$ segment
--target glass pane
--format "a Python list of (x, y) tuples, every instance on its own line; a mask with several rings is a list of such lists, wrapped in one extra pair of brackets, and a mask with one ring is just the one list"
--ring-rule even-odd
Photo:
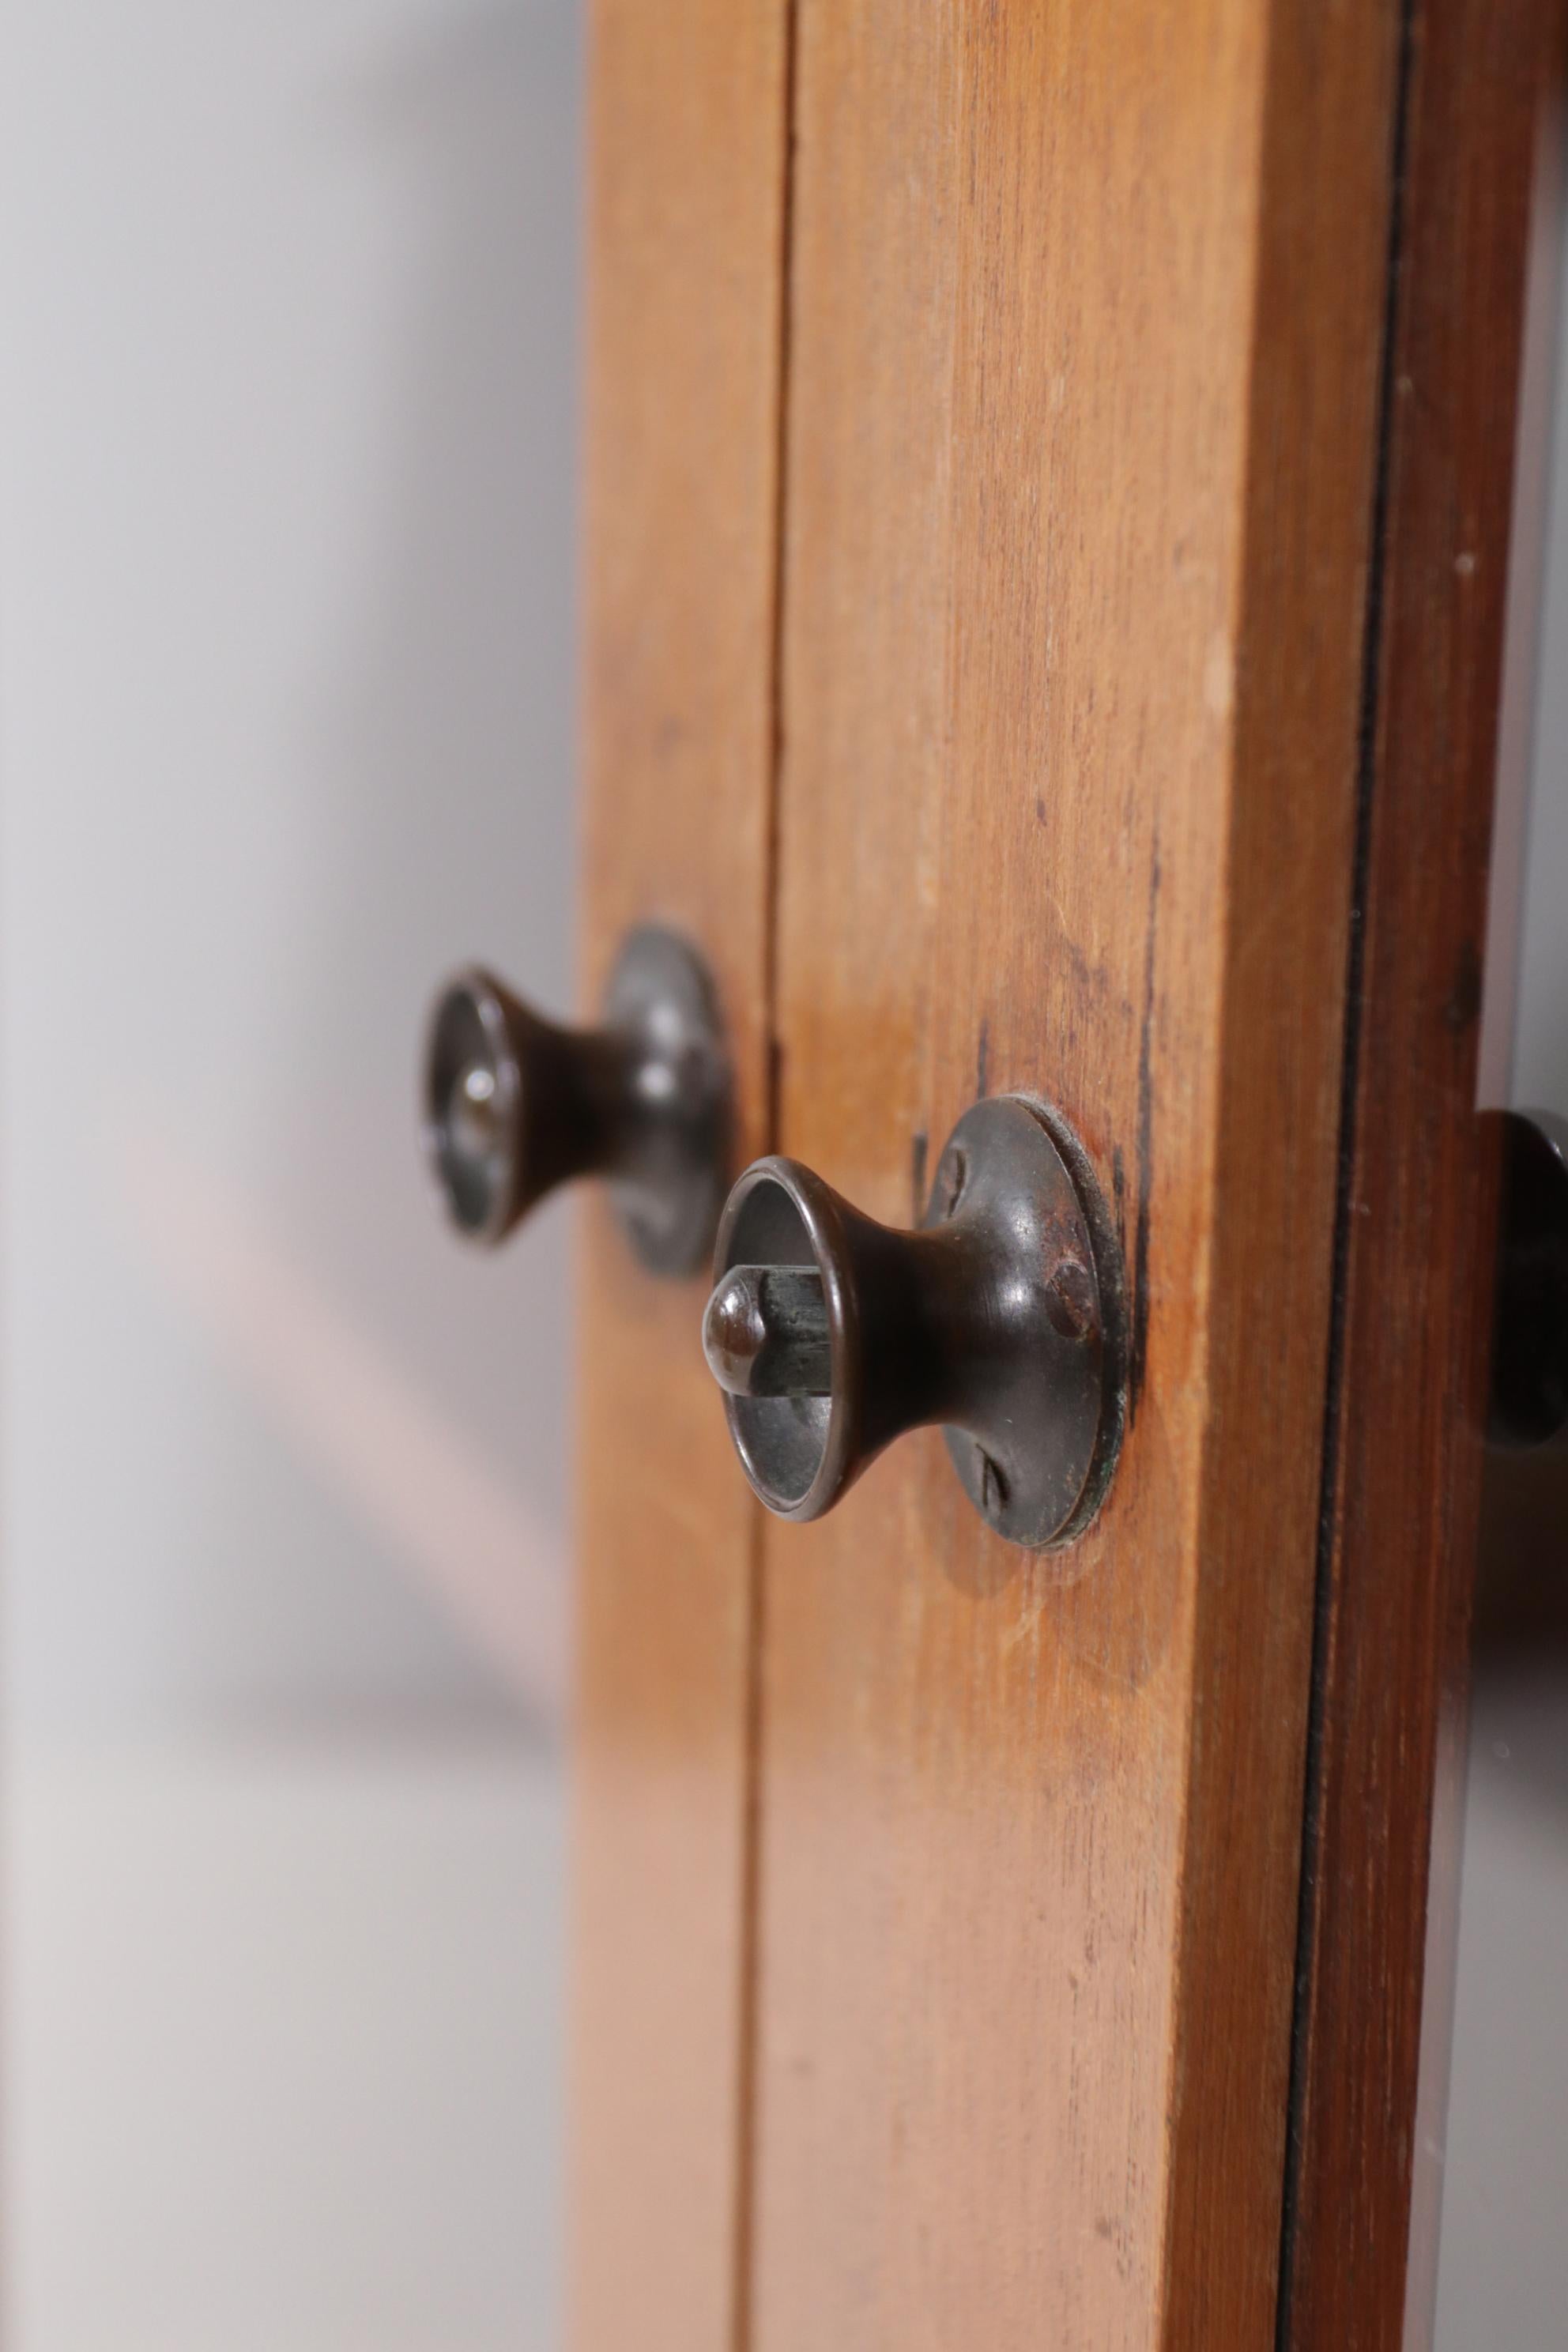
[(5, 1309), (4, 1925), (7, 2336), (14, 2352), (512, 2352), (558, 2342), (566, 1233), (554, 1208), (493, 1259), (465, 1255), (438, 1225), (414, 1146), (415, 1067), (427, 997), (453, 962), (485, 956), (548, 1005), (568, 1002), (580, 68), (575, 0), (52, 1), (8, 8), (0, 160), (5, 337), (0, 362), (0, 737), (5, 797)]
[[(1454, 2017), (1435, 2340), (1440, 2352), (1507, 2346), (1509, 2352), (1559, 2352), (1568, 2293), (1568, 2037), (1563, 2025), (1568, 1969), (1568, 1444), (1559, 1441), (1530, 1452), (1494, 1452), (1489, 1459), (1472, 1658), (1471, 1715), (1464, 1793)], [(1488, 1103), (1523, 1111), (1568, 1112), (1568, 378), (1563, 123), (1553, 116), (1543, 141), (1521, 427), (1484, 1066)]]

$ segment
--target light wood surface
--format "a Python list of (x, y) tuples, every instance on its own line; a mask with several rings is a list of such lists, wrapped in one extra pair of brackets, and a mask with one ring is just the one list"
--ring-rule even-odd
[(715, 961), (739, 1062), (742, 1157), (775, 1142), (890, 1221), (915, 1217), (947, 1129), (975, 1096), (1018, 1086), (1050, 1096), (1078, 1126), (1119, 1213), (1133, 1293), (1132, 1412), (1124, 1463), (1102, 1520), (1071, 1552), (1026, 1559), (982, 1531), (931, 1433), (900, 1445), (820, 1528), (759, 1527), (696, 1349), (700, 1292), (639, 1277), (596, 1206), (585, 1252), (574, 2004), (574, 2342), (755, 2352), (1127, 2347), (1387, 2347), (1405, 2327), (1427, 1834), (1440, 1725), (1451, 1717), (1474, 1509), (1489, 1173), (1468, 1123), (1504, 554), (1533, 0), (1164, 1), (595, 1), (586, 591), (589, 997), (629, 920), (675, 919)]
[[(702, 948), (718, 973), (739, 1077), (742, 1156), (763, 1148), (767, 1064), (766, 990), (786, 61), (784, 0), (595, 0), (591, 11), (585, 566), (585, 1006), (593, 1006), (625, 929), (649, 917), (675, 923)], [(659, 1284), (638, 1273), (601, 1200), (588, 1205), (581, 1268), (577, 1706), (574, 1758), (570, 2252), (571, 2340), (595, 2352), (721, 2352), (735, 2340), (745, 2030), (747, 1824), (755, 1512), (730, 1451), (697, 1341), (703, 1284)]]
[(1054, 1097), (1078, 1127), (1121, 1213), (1135, 1299), (1134, 1414), (1122, 1470), (1102, 1522), (1068, 1555), (1027, 1559), (985, 1536), (931, 1433), (901, 1444), (822, 1526), (765, 1537), (752, 2331), (756, 2348), (1268, 2346), (1273, 2337), (1335, 1190), (1347, 931), (1391, 163), (1396, 10), (1279, 0), (1058, 0), (1049, 7), (810, 0), (799, 12), (791, 291), (779, 897), (781, 1140), (876, 1214), (907, 1219), (950, 1124), (977, 1094), (1021, 1086)]
[(1374, 565), (1378, 583), (1351, 1071), (1349, 1200), (1340, 1279), (1312, 1783), (1309, 1792), (1302, 2029), (1288, 2210), (1286, 2344), (1299, 2352), (1419, 2352), (1430, 2343), (1441, 2187), (1469, 1607), (1475, 1568), (1496, 1201), (1495, 1131), (1476, 1117), (1477, 1064), (1531, 184), (1542, 129), (1555, 144), (1561, 121), (1540, 121), (1562, 43), (1563, 14), (1531, 0), (1428, 0), (1411, 17), (1384, 505)]

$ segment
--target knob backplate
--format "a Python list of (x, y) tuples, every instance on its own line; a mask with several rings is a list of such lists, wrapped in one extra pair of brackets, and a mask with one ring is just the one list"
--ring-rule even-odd
[(1028, 1097), (1012, 1095), (975, 1104), (954, 1129), (936, 1170), (923, 1229), (963, 1219), (994, 1239), (990, 1263), (1013, 1268), (996, 1286), (1016, 1285), (1018, 1293), (995, 1319), (1034, 1325), (1037, 1344), (1019, 1351), (1009, 1377), (997, 1385), (982, 1433), (949, 1424), (943, 1433), (953, 1465), (975, 1508), (998, 1535), (1034, 1549), (1060, 1549), (1082, 1535), (1100, 1507), (1116, 1465), (1127, 1415), (1128, 1335), (1121, 1248), (1093, 1167), (1073, 1130), (1050, 1106)]
[(611, 1175), (611, 1196), (629, 1242), (644, 1268), (665, 1276), (688, 1277), (706, 1266), (729, 1180), (731, 1116), (730, 1066), (714, 984), (701, 957), (679, 934), (648, 924), (629, 934), (611, 974), (605, 1002), (605, 1027), (629, 1042), (631, 1094), (640, 1114), (627, 1121), (628, 1141), (624, 1163)]

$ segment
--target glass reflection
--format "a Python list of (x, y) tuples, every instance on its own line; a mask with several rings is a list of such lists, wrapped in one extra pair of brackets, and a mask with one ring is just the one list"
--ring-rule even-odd
[(16, 2352), (511, 2351), (557, 2343), (566, 1308), (563, 1215), (550, 1209), (496, 1261), (466, 1258), (432, 1213), (415, 1142), (415, 1067), (428, 988), (458, 961), (491, 956), (542, 1002), (570, 1002), (572, 614), (580, 74), (575, 0), (231, 0), (222, 8), (58, 0), (8, 15), (0, 214), (7, 331), (0, 364), (0, 742), (5, 793), (5, 1309), (4, 1927), (6, 2339)]

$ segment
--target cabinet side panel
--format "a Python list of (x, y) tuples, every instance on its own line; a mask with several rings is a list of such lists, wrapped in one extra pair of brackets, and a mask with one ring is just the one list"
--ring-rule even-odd
[(1313, 1766), (1308, 1794), (1300, 2025), (1287, 2218), (1284, 2345), (1298, 2352), (1420, 2352), (1431, 2340), (1447, 2052), (1468, 1623), (1479, 1515), (1499, 1137), (1476, 1113), (1479, 1036), (1531, 180), (1541, 110), (1561, 72), (1563, 12), (1531, 0), (1415, 0), (1407, 12), (1405, 111), (1387, 412), (1373, 700), (1368, 734), (1338, 1333), (1331, 1416)]

